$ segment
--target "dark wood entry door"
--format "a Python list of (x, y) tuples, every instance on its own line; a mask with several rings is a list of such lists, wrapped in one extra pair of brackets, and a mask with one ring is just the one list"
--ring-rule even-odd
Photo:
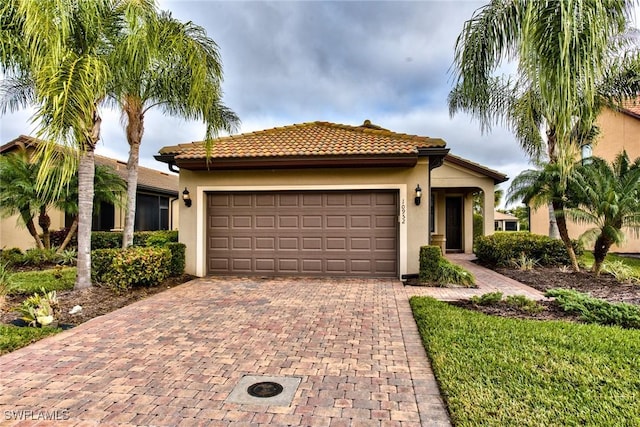
[(457, 251), (462, 250), (462, 243), (463, 219), (462, 221), (463, 213), (463, 201), (462, 197), (446, 197), (446, 249), (448, 250)]

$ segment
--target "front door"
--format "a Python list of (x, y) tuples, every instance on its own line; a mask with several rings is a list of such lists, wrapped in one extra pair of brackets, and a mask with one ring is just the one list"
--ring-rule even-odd
[(452, 251), (462, 251), (462, 225), (463, 201), (462, 197), (446, 197), (446, 249)]

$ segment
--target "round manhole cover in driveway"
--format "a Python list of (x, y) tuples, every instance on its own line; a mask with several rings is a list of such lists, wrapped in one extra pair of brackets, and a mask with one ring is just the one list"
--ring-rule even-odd
[(301, 381), (301, 377), (269, 376), (245, 375), (240, 379), (227, 398), (225, 402), (243, 404), (256, 404), (276, 406), (289, 406), (293, 400), (298, 387)]
[(275, 382), (260, 382), (251, 385), (247, 389), (247, 391), (251, 396), (263, 398), (273, 397), (279, 395), (283, 390), (283, 386)]

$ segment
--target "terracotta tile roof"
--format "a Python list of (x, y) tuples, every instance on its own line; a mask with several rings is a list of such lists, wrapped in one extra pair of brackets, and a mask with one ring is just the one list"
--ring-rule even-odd
[[(418, 148), (445, 148), (445, 142), (441, 139), (392, 132), (367, 122), (360, 126), (352, 126), (316, 121), (220, 138), (214, 140), (210, 155), (212, 159), (295, 157), (381, 155), (414, 155), (418, 153)], [(160, 150), (161, 155), (174, 155), (177, 160), (207, 158), (204, 142), (194, 142), (192, 143), (165, 147)]]
[(640, 97), (633, 100), (628, 100), (622, 103), (622, 110), (625, 112), (631, 113), (633, 115), (640, 118)]
[[(138, 185), (138, 189), (144, 189), (148, 190), (174, 194), (178, 194), (178, 175), (171, 174), (140, 166), (139, 165)], [(38, 145), (39, 139), (25, 135), (21, 135), (0, 147), (0, 154), (14, 150), (17, 147), (32, 147)], [(110, 167), (116, 171), (116, 173), (126, 181), (127, 175), (126, 163), (118, 160), (98, 155), (96, 155), (95, 160), (96, 164), (105, 165)]]
[[(157, 190), (163, 190), (163, 191), (177, 194), (179, 180), (177, 175), (159, 171), (141, 166), (138, 166), (138, 189)], [(111, 167), (121, 177), (126, 181), (128, 172), (126, 162), (121, 161), (102, 156), (96, 155), (94, 163)]]

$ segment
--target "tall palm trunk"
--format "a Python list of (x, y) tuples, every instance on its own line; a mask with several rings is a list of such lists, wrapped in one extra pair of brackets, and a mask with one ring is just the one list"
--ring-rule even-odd
[(130, 146), (129, 156), (127, 166), (127, 204), (124, 231), (123, 234), (122, 247), (125, 248), (133, 244), (133, 237), (135, 221), (136, 205), (136, 196), (138, 177), (139, 153), (142, 138), (144, 130), (144, 117), (142, 111), (142, 103), (138, 100), (130, 97), (126, 100), (125, 109), (128, 117), (128, 121), (126, 130), (128, 142)]
[(39, 225), (43, 232), (43, 244), (46, 249), (51, 249), (50, 232), (50, 228), (51, 220), (49, 216), (46, 211), (46, 206), (41, 206), (38, 221)]
[(554, 208), (552, 203), (548, 203), (549, 219), (549, 237), (553, 239), (559, 239), (560, 235), (556, 218)]
[(35, 225), (33, 221), (33, 217), (27, 212), (21, 212), (21, 216), (25, 224), (27, 229), (32, 237), (34, 238), (36, 245), (37, 249), (43, 249), (43, 244), (36, 229)]
[(556, 215), (556, 219), (559, 233), (562, 240), (565, 246), (571, 262), (573, 270), (578, 273), (580, 270), (577, 259), (568, 231), (566, 219), (564, 215), (564, 206), (560, 203), (554, 202), (553, 205), (554, 212)]
[(91, 287), (91, 234), (93, 210), (95, 163), (95, 148), (96, 144), (99, 139), (100, 131), (101, 119), (96, 110), (93, 114), (93, 126), (91, 135), (87, 136), (83, 148), (80, 153), (80, 160), (78, 166), (78, 229), (77, 240), (78, 244), (77, 265), (77, 277), (74, 289), (82, 289)]

